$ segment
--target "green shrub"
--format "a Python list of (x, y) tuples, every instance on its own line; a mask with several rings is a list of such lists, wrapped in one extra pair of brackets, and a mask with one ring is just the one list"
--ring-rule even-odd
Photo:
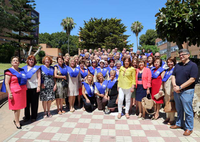
[(11, 57), (14, 56), (16, 48), (10, 43), (4, 43), (0, 45), (0, 63), (10, 63)]

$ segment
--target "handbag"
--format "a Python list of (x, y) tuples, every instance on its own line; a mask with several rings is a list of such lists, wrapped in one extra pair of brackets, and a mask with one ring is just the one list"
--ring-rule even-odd
[(161, 95), (158, 91), (158, 93), (154, 95), (154, 98), (157, 100), (164, 96), (164, 93), (163, 90)]
[(61, 81), (62, 87), (68, 88), (68, 80), (62, 79), (62, 83)]
[[(141, 101), (142, 105), (145, 109), (145, 110), (148, 114), (152, 114), (151, 115), (155, 113), (156, 112), (151, 113), (147, 111), (147, 109), (151, 110), (151, 108), (152, 110), (155, 104), (155, 101), (151, 98), (152, 99), (148, 99), (147, 96), (141, 99), (143, 100)], [(150, 96), (151, 96), (151, 95), (150, 94)]]
[(169, 100), (171, 101), (166, 102), (164, 109), (165, 112), (168, 113), (172, 112), (176, 112), (175, 103), (175, 101), (173, 100)]

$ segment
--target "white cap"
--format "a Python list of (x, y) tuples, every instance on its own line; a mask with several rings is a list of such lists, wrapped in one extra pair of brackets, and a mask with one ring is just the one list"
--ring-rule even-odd
[(100, 60), (99, 63), (103, 62), (105, 65), (105, 61), (104, 60)]

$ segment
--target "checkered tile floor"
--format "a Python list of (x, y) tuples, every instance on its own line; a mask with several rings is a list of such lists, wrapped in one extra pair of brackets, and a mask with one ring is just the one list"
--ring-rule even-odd
[(81, 110), (77, 110), (73, 113), (68, 112), (62, 115), (55, 115), (51, 118), (45, 118), (28, 125), (24, 126), (22, 130), (19, 131), (8, 140), (10, 142), (27, 142), (31, 141), (38, 142), (54, 142), (58, 141), (79, 142), (110, 142), (114, 141), (121, 142), (127, 142), (131, 141), (140, 142), (152, 141), (153, 142), (160, 142), (164, 141), (169, 142), (187, 141), (194, 142), (200, 142), (200, 131), (194, 130), (191, 136), (187, 137), (183, 136), (183, 130), (170, 130), (169, 126), (162, 124), (163, 119), (155, 120), (144, 120), (138, 119), (135, 115), (131, 115), (130, 119), (126, 119), (124, 115), (121, 119), (117, 119), (117, 116), (111, 114), (106, 116), (103, 112), (96, 110), (92, 113), (88, 113)]

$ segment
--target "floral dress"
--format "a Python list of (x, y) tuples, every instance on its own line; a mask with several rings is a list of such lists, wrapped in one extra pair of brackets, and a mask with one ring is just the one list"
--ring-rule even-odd
[(42, 71), (41, 76), (41, 77), (44, 82), (43, 81), (45, 88), (43, 89), (41, 89), (40, 94), (40, 100), (43, 101), (47, 101), (54, 100), (55, 98), (55, 92), (53, 90), (54, 84), (54, 80), (53, 76), (47, 75)]
[[(63, 87), (62, 84), (62, 79), (57, 78), (56, 81), (57, 88), (55, 97), (58, 98), (66, 98), (67, 97), (68, 89), (67, 87)], [(61, 72), (58, 70), (57, 69), (57, 74), (60, 75), (61, 75)]]

